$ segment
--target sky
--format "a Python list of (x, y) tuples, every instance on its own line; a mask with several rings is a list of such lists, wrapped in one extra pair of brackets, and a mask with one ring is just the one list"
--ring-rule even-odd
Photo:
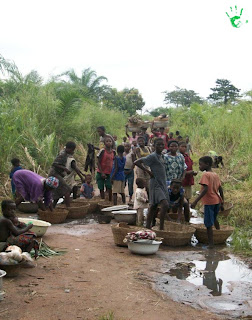
[[(120, 90), (135, 87), (140, 91), (146, 104), (144, 110), (150, 110), (164, 105), (164, 91), (174, 90), (176, 86), (194, 91), (204, 98), (210, 94), (217, 78), (228, 79), (243, 92), (252, 89), (251, 75), (252, 71), (251, 57), (252, 53), (252, 0), (226, 0), (116, 0), (35, 0), (1, 0), (0, 31), (0, 54), (6, 59), (13, 60), (24, 75), (36, 69), (46, 82), (51, 76), (73, 68), (80, 76), (83, 69), (90, 68), (96, 71), (98, 76), (108, 77), (108, 84)], [(233, 28), (225, 12), (230, 13), (230, 7), (234, 8), (236, 4), (239, 12), (242, 7), (244, 24), (239, 28)]]

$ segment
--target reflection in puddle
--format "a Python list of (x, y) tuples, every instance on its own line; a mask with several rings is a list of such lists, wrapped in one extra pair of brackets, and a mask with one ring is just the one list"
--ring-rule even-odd
[(205, 260), (194, 260), (189, 263), (180, 263), (176, 264), (176, 268), (170, 269), (169, 274), (172, 276), (176, 276), (178, 279), (185, 280), (197, 286), (202, 285), (206, 286), (210, 291), (213, 296), (218, 296), (223, 293), (230, 292), (229, 288), (228, 290), (229, 281), (243, 281), (252, 282), (252, 271), (243, 263), (239, 261), (232, 257), (231, 258), (227, 255), (212, 251), (205, 254)]

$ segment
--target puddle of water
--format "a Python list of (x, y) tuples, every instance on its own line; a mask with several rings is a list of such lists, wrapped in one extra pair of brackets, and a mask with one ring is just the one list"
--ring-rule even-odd
[(252, 271), (242, 262), (237, 260), (233, 257), (230, 257), (227, 255), (216, 252), (210, 252), (205, 255), (205, 260), (193, 260), (188, 263), (177, 263), (175, 268), (170, 269), (168, 273), (169, 274), (181, 280), (186, 280), (191, 283), (197, 286), (206, 286), (210, 291), (213, 296), (219, 296), (224, 293), (230, 293), (229, 286), (230, 286), (229, 281), (241, 281), (252, 282)]
[(88, 215), (81, 219), (73, 220), (68, 219), (66, 222), (66, 224), (70, 226), (73, 225), (80, 225), (97, 224), (98, 222), (98, 216), (101, 214), (93, 213), (92, 214), (88, 214)]

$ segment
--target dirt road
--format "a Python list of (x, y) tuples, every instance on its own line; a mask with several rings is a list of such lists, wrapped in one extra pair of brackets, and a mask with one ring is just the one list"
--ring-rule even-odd
[(67, 248), (67, 253), (63, 256), (46, 259), (40, 258), (37, 262), (37, 267), (32, 269), (22, 269), (18, 278), (4, 278), (4, 289), (6, 293), (4, 301), (0, 302), (0, 319), (5, 320), (49, 320), (98, 319), (112, 311), (115, 320), (144, 319), (158, 320), (193, 319), (219, 319), (218, 317), (203, 310), (194, 309), (188, 306), (174, 302), (162, 294), (154, 291), (148, 278), (148, 273), (158, 268), (161, 262), (162, 250), (157, 255), (144, 257), (131, 254), (127, 248), (116, 247), (114, 244), (110, 225), (95, 225), (69, 226), (53, 226), (43, 239), (52, 247)]

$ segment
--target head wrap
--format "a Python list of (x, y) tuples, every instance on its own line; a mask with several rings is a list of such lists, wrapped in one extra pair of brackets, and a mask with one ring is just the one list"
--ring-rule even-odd
[(45, 182), (48, 187), (55, 189), (59, 186), (59, 180), (55, 177), (51, 176), (47, 178), (46, 178)]

